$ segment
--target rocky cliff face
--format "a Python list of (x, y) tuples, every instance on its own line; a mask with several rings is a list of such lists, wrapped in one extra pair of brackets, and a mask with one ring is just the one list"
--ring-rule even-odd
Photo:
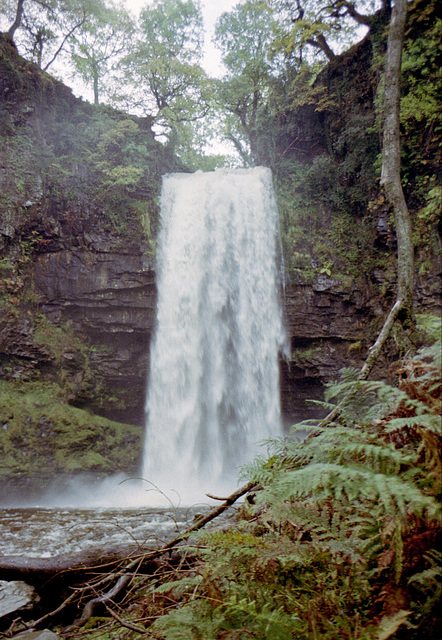
[(283, 414), (288, 421), (302, 420), (318, 414), (318, 410), (309, 401), (313, 399), (322, 400), (324, 386), (327, 382), (338, 379), (341, 368), (360, 365), (362, 355), (362, 348), (369, 318), (372, 313), (366, 297), (360, 290), (343, 287), (341, 283), (327, 276), (320, 276), (314, 283), (293, 285), (288, 287), (285, 293), (283, 305), (284, 315), (291, 346), (291, 360), (281, 362), (281, 397)]
[[(154, 322), (155, 296), (154, 276), (150, 256), (157, 212), (155, 201), (160, 187), (162, 174), (179, 169), (173, 154), (153, 139), (149, 119), (132, 117), (105, 107), (94, 107), (75, 98), (70, 90), (18, 55), (13, 44), (4, 34), (0, 34), (0, 375), (9, 380), (27, 381), (36, 375), (53, 380), (62, 380), (66, 398), (71, 403), (105, 411), (110, 395), (115, 394), (128, 408), (120, 417), (133, 422), (142, 423), (149, 336)], [(77, 338), (67, 336), (72, 328)]]
[[(0, 204), (0, 302), (4, 311), (0, 323), (0, 348), (4, 374), (23, 380), (40, 370), (71, 378), (70, 402), (97, 409), (99, 398), (90, 399), (85, 377), (92, 375), (102, 382), (107, 394), (124, 401), (121, 409), (104, 401), (99, 410), (112, 417), (137, 424), (143, 424), (149, 344), (155, 322), (156, 290), (150, 243), (138, 216), (120, 218), (126, 210), (138, 211), (147, 201), (152, 225), (152, 193), (159, 188), (161, 174), (179, 169), (162, 147), (153, 141), (145, 124), (104, 109), (96, 109), (74, 98), (68, 89), (19, 57), (11, 43), (1, 39), (2, 61), (0, 65), (0, 119), (2, 123), (3, 144), (0, 183), (5, 198)], [(288, 422), (308, 415), (311, 410), (305, 399), (320, 396), (324, 382), (336, 377), (340, 367), (358, 362), (358, 352), (348, 347), (362, 340), (367, 296), (322, 275), (315, 282), (290, 285), (284, 294), (284, 312), (291, 345), (291, 362), (281, 362), (281, 393), (283, 410)], [(136, 165), (138, 160), (130, 153), (134, 140), (146, 144), (146, 155), (156, 160), (129, 194), (126, 186), (101, 187), (104, 176), (96, 168), (105, 164), (107, 170)], [(40, 313), (57, 326), (70, 325), (88, 348), (89, 374), (80, 371), (78, 350), (59, 339), (56, 348), (48, 346), (39, 334)], [(110, 223), (118, 215), (117, 224)]]
[(155, 322), (156, 291), (155, 276), (150, 259), (145, 252), (146, 247), (141, 240), (140, 244), (123, 241), (108, 233), (95, 233), (83, 235), (84, 245), (80, 247), (71, 247), (55, 252), (41, 254), (36, 257), (33, 275), (34, 284), (40, 298), (40, 308), (52, 322), (69, 321), (79, 335), (84, 336), (93, 347), (90, 357), (92, 367), (112, 392), (123, 399), (126, 409), (120, 412), (114, 410), (113, 417), (142, 425), (150, 338)]
[[(74, 235), (59, 224), (55, 218), (45, 217), (45, 234), (41, 228), (38, 236), (46, 238), (39, 245), (28, 268), (27, 277), (38, 300), (38, 309), (55, 325), (68, 323), (79, 337), (92, 347), (89, 351), (90, 365), (95, 375), (104, 382), (110, 394), (123, 400), (124, 408), (102, 406), (100, 411), (109, 417), (137, 424), (143, 424), (150, 341), (155, 324), (156, 300), (155, 275), (152, 256), (148, 252), (149, 246), (136, 227), (122, 238), (100, 224), (100, 219), (96, 217), (94, 226), (78, 224)], [(315, 410), (306, 400), (322, 398), (323, 384), (338, 377), (339, 370), (345, 366), (357, 366), (363, 355), (362, 346), (369, 318), (374, 313), (367, 303), (367, 294), (342, 284), (328, 276), (321, 276), (314, 282), (293, 284), (287, 287), (283, 296), (283, 307), (292, 359), (281, 361), (281, 396), (283, 412), (287, 422), (308, 417)], [(35, 340), (35, 325), (29, 315), (11, 315), (3, 317), (0, 327), (0, 348), (4, 357), (15, 357), (22, 363), (21, 371), (51, 363), (51, 355), (46, 347)], [(67, 345), (62, 362), (68, 366), (70, 358), (75, 360)]]

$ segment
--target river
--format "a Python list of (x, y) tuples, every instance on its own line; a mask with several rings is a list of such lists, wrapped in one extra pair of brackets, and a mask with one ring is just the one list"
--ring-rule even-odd
[(136, 543), (141, 546), (156, 548), (171, 539), (190, 525), (196, 514), (207, 510), (207, 506), (199, 505), (187, 508), (130, 509), (118, 508), (73, 509), (33, 507), (3, 508), (0, 520), (0, 556), (17, 555), (33, 557), (49, 557), (64, 553), (74, 553), (96, 546), (116, 546)]
[(11, 494), (9, 501), (3, 491), (0, 506), (0, 555), (16, 555), (38, 557), (49, 557), (64, 553), (75, 553), (94, 546), (114, 546), (134, 544), (156, 548), (174, 537), (189, 526), (197, 514), (207, 512), (213, 502), (201, 491), (197, 499), (183, 503), (177, 492), (172, 490), (162, 491), (156, 486), (139, 479), (128, 479), (121, 476), (114, 476), (93, 483), (87, 478), (60, 479), (38, 497), (23, 494), (19, 497)]

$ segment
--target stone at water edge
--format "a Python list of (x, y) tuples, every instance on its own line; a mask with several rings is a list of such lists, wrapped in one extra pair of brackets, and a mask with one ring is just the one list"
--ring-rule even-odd
[(39, 598), (33, 587), (22, 581), (4, 581), (0, 580), (0, 618), (16, 611), (32, 608), (33, 604), (39, 600)]
[(40, 631), (32, 630), (28, 630), (13, 636), (13, 639), (28, 640), (60, 640), (59, 636), (49, 630), (38, 630)]

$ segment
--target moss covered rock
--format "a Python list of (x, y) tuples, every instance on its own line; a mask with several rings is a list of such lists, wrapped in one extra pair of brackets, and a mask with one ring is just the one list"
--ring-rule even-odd
[(2, 380), (0, 386), (0, 480), (6, 481), (17, 479), (39, 477), (43, 481), (68, 473), (88, 472), (103, 475), (119, 472), (131, 473), (137, 469), (140, 457), (142, 430), (138, 427), (117, 423), (66, 404), (59, 385), (40, 382), (16, 382)]

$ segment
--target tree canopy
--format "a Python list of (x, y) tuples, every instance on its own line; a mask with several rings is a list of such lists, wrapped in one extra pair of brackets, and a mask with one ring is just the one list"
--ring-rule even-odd
[(94, 95), (94, 103), (98, 104), (102, 81), (105, 76), (109, 85), (109, 75), (117, 68), (123, 56), (127, 54), (131, 38), (134, 34), (134, 24), (129, 14), (124, 9), (119, 9), (113, 4), (108, 4), (87, 18), (80, 29), (70, 37), (70, 54), (75, 70), (87, 83), (92, 82)]
[(278, 44), (301, 61), (306, 56), (310, 58), (316, 55), (323, 59), (333, 60), (359, 33), (363, 33), (360, 28), (370, 29), (379, 12), (390, 12), (390, 0), (381, 0), (373, 2), (369, 0), (359, 0), (353, 1), (341, 0), (279, 0), (269, 0), (270, 4), (284, 25), (283, 33)]
[(138, 36), (124, 60), (125, 71), (123, 91), (118, 94), (120, 102), (129, 108), (135, 108), (154, 117), (156, 122), (167, 130), (174, 129), (181, 124), (196, 121), (207, 113), (206, 76), (200, 65), (203, 41), (203, 23), (200, 5), (192, 0), (156, 0), (141, 12)]
[[(282, 194), (280, 198), (283, 238), (289, 270), (296, 274), (298, 269), (330, 273), (335, 269), (356, 272), (362, 255), (371, 256), (369, 228), (359, 227), (363, 237), (352, 245), (351, 254), (343, 245), (353, 234), (355, 215), (367, 222), (364, 212), (373, 206), (370, 199), (379, 187), (381, 150), (383, 81), (387, 31), (392, 7), (389, 0), (241, 0), (219, 17), (213, 40), (220, 51), (225, 71), (221, 78), (211, 78), (203, 68), (204, 28), (201, 3), (197, 0), (155, 0), (146, 5), (137, 20), (109, 0), (1, 0), (3, 29), (12, 36), (21, 54), (78, 85), (86, 84), (94, 102), (111, 105), (148, 119), (155, 136), (191, 170), (233, 161), (210, 154), (220, 139), (235, 149), (234, 163), (243, 165), (264, 164), (272, 168)], [(428, 219), (434, 227), (437, 214), (437, 178), (427, 172), (440, 120), (439, 97), (440, 89), (438, 42), (440, 23), (435, 20), (435, 1), (414, 0), (412, 16), (419, 14), (420, 32), (413, 26), (406, 27), (401, 91), (400, 132), (405, 198), (416, 197), (424, 213), (417, 223), (420, 236), (428, 238), (424, 221)], [(322, 240), (313, 242), (304, 228), (305, 202), (309, 202), (309, 221)], [(359, 68), (353, 68), (350, 46), (357, 43), (362, 56)]]
[(220, 110), (226, 114), (224, 118), (224, 135), (232, 142), (245, 163), (250, 164), (257, 160), (257, 141), (259, 116), (268, 100), (271, 86), (277, 75), (277, 65), (270, 49), (278, 28), (270, 6), (260, 0), (248, 0), (235, 6), (232, 12), (225, 13), (219, 18), (216, 29), (216, 42), (221, 51), (224, 64), (227, 70), (225, 77), (216, 84), (216, 99)]

